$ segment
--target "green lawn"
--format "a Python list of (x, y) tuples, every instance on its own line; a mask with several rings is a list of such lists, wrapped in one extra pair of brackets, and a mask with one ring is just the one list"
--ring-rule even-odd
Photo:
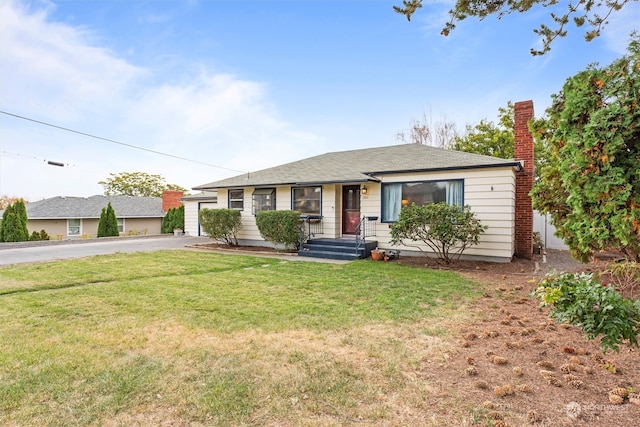
[[(0, 268), (0, 425), (178, 425), (337, 425), (355, 420), (390, 423), (392, 419), (407, 420), (420, 413), (430, 389), (427, 384), (406, 382), (407, 371), (417, 371), (425, 357), (444, 358), (450, 322), (466, 317), (465, 304), (479, 294), (472, 283), (453, 273), (413, 268), (390, 263), (359, 261), (341, 265), (186, 251), (126, 254)], [(397, 419), (398, 405), (407, 413)]]

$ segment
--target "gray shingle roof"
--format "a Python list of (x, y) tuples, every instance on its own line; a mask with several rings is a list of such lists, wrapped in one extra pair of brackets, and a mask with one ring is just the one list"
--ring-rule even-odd
[(272, 185), (297, 185), (317, 183), (356, 182), (376, 181), (372, 176), (400, 172), (435, 171), (439, 170), (513, 166), (518, 166), (518, 162), (493, 157), (444, 149), (418, 144), (400, 144), (390, 146), (329, 153), (234, 177), (197, 186), (193, 190), (208, 190), (235, 187), (250, 187)]
[(118, 218), (147, 218), (162, 217), (166, 214), (162, 209), (162, 199), (158, 197), (109, 196), (95, 195), (87, 198), (81, 197), (56, 197), (28, 203), (26, 206), (28, 219), (57, 219), (80, 218), (99, 218), (102, 210), (110, 202)]

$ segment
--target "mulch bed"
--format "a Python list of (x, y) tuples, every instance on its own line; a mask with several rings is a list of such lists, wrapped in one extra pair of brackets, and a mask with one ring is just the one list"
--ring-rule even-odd
[[(582, 264), (572, 258), (567, 251), (548, 250), (546, 256), (538, 255), (532, 260), (515, 259), (512, 263), (501, 264), (469, 261), (460, 261), (452, 265), (442, 265), (430, 259), (402, 257), (397, 262), (431, 268), (449, 269), (485, 284), (486, 290), (483, 295), (472, 307), (483, 320), (472, 325), (463, 325), (458, 332), (458, 345), (456, 354), (446, 363), (428, 367), (434, 374), (433, 379), (454, 398), (465, 401), (485, 425), (515, 426), (532, 425), (561, 426), (640, 426), (640, 402), (630, 404), (628, 396), (619, 404), (610, 401), (610, 391), (632, 388), (640, 392), (640, 350), (626, 345), (622, 345), (619, 353), (612, 352), (602, 353), (598, 340), (588, 341), (577, 326), (557, 324), (530, 294), (544, 275), (553, 270), (561, 272), (601, 272), (616, 256), (607, 254), (588, 264)], [(640, 297), (636, 288), (634, 298)]]

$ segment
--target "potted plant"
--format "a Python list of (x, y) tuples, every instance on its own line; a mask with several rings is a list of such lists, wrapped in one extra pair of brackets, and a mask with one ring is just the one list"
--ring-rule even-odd
[(376, 261), (380, 261), (384, 260), (385, 254), (385, 250), (380, 250), (376, 248), (377, 249), (372, 250), (371, 253), (372, 260)]
[(174, 236), (176, 236), (177, 237), (182, 235), (183, 234), (183, 230), (179, 228), (176, 228), (172, 231), (174, 232)]

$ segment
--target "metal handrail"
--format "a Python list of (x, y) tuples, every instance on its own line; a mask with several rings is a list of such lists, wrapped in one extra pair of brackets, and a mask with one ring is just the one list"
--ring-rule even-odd
[[(356, 255), (358, 255), (361, 248), (366, 242), (366, 237), (375, 236), (375, 226), (367, 228), (367, 223), (373, 222), (377, 221), (378, 217), (376, 216), (363, 216), (358, 223), (355, 228), (355, 235), (356, 239), (355, 246)], [(368, 230), (373, 229), (373, 234)]]
[(322, 225), (316, 227), (312, 229), (312, 223), (317, 223), (321, 224), (323, 217), (320, 215), (300, 215), (301, 222), (299, 227), (300, 231), (300, 241), (299, 246), (301, 249), (306, 242), (317, 234), (323, 234)]

